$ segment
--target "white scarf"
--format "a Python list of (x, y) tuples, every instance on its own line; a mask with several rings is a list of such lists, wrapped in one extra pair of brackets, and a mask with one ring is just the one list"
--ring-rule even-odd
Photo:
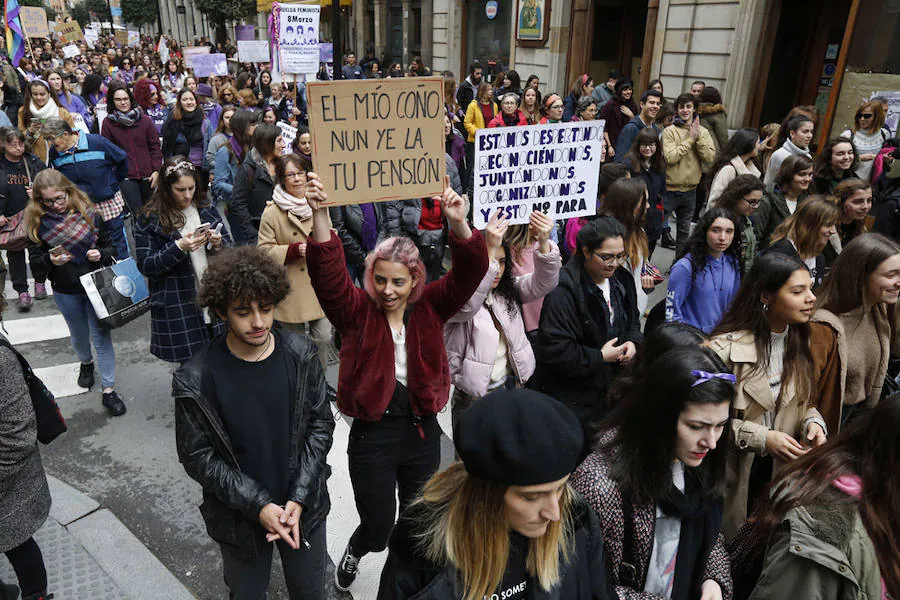
[[(188, 254), (195, 274), (196, 284), (198, 288), (208, 264), (206, 249), (205, 245)], [(201, 224), (201, 220), (198, 209), (193, 202), (188, 207), (182, 210), (185, 218), (185, 223), (180, 230), (182, 237), (196, 230)], [(204, 320), (207, 324), (211, 322), (209, 316), (208, 310), (204, 308), (203, 311)]]
[(298, 198), (286, 192), (280, 184), (275, 186), (273, 193), (272, 199), (279, 208), (296, 216), (303, 220), (305, 220), (312, 217), (312, 210), (308, 204), (306, 198)]
[(44, 120), (59, 117), (59, 107), (52, 99), (48, 99), (48, 102), (41, 108), (36, 107), (33, 101), (31, 101), (29, 106), (32, 120), (37, 119)]

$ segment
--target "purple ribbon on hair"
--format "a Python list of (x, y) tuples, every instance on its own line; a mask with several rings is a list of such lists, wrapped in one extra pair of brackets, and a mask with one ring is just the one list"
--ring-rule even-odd
[(705, 382), (714, 379), (721, 379), (734, 384), (736, 383), (736, 376), (731, 373), (712, 373), (700, 370), (692, 370), (691, 375), (698, 378), (691, 386), (692, 388)]

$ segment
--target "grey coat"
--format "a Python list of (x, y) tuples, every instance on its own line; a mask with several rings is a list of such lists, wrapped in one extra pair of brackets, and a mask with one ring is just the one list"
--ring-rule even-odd
[(9, 348), (0, 348), (0, 551), (7, 551), (17, 547), (29, 539), (41, 526), (48, 517), (51, 501), (48, 485), (37, 444), (37, 428), (35, 415), (19, 361)]

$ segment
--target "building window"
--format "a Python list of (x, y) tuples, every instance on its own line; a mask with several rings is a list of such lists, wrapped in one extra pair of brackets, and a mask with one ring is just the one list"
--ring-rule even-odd
[[(490, 82), (493, 74), (507, 69), (510, 61), (510, 48), (512, 16), (515, 0), (500, 0), (492, 2), (485, 0), (466, 0), (467, 24), (466, 65), (477, 59), (483, 65), (485, 75)], [(488, 18), (488, 14), (493, 14), (496, 12), (493, 18)]]

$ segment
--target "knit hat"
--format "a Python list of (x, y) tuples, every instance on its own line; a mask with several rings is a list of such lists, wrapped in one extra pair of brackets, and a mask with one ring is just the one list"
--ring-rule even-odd
[(211, 86), (207, 84), (202, 83), (197, 86), (196, 92), (198, 96), (212, 97), (213, 93)]
[(460, 416), (454, 444), (467, 472), (471, 475), (497, 484), (523, 486), (537, 485), (553, 482), (567, 476), (576, 468), (583, 449), (584, 441), (582, 426), (574, 414), (562, 403), (544, 394), (528, 389), (496, 391), (477, 401)]
[(615, 85), (615, 92), (618, 93), (627, 88), (634, 89), (634, 84), (632, 78), (625, 77), (618, 80)]

